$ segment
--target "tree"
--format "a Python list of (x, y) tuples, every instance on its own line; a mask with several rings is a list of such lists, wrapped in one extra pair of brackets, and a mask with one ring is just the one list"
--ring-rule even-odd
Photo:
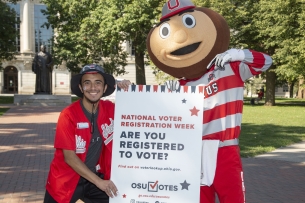
[[(127, 42), (131, 43), (135, 51), (136, 84), (146, 84), (145, 77), (145, 57), (147, 56), (146, 51), (146, 39), (150, 30), (156, 22), (158, 22), (160, 14), (160, 8), (163, 3), (158, 0), (104, 0), (103, 3), (98, 5), (92, 12), (91, 18), (88, 17), (84, 22), (83, 29), (90, 29), (90, 27), (99, 27), (99, 33), (101, 33), (101, 37), (106, 42), (108, 46), (113, 47), (123, 42)], [(99, 19), (94, 22), (93, 19)]]
[(127, 42), (132, 43), (135, 53), (136, 84), (146, 84), (145, 77), (146, 38), (149, 31), (156, 22), (160, 14), (160, 8), (161, 2), (157, 0), (105, 0), (101, 1), (97, 0), (68, 0), (42, 0), (48, 6), (45, 12), (49, 17), (49, 22), (48, 26), (53, 26), (56, 30), (57, 34), (54, 47), (55, 58), (59, 61), (66, 60), (70, 69), (77, 69), (78, 65), (89, 61), (95, 62), (102, 60), (105, 67), (117, 75), (124, 73), (123, 68), (126, 64), (126, 59), (127, 53), (123, 52), (121, 46), (123, 42)]
[[(264, 52), (272, 56), (274, 62), (270, 69), (266, 72), (266, 105), (275, 105), (275, 90), (276, 80), (286, 80), (292, 88), (300, 76), (304, 76), (305, 44), (304, 41), (304, 22), (305, 18), (304, 9), (304, 0), (277, 0), (273, 1), (265, 0), (251, 0), (247, 1), (237, 0), (226, 0), (222, 1), (214, 0), (196, 0), (200, 5), (209, 7), (223, 15), (227, 21), (231, 29), (231, 47), (239, 47), (248, 48)], [(293, 91), (291, 87), (291, 96)]]
[(100, 19), (92, 19), (92, 12), (101, 4), (100, 1), (94, 0), (68, 0), (70, 1), (62, 0), (42, 0), (47, 5), (47, 9), (43, 13), (48, 16), (48, 22), (44, 26), (51, 26), (55, 30), (53, 52), (55, 63), (59, 64), (65, 61), (67, 65), (67, 68), (73, 72), (78, 72), (80, 67), (85, 64), (94, 63), (103, 65), (107, 72), (116, 75), (120, 75), (125, 73), (126, 59), (127, 53), (121, 52), (121, 48), (117, 43), (117, 47), (110, 47), (107, 43), (107, 41), (102, 38), (102, 33), (99, 32), (99, 27), (95, 26), (92, 26), (87, 29), (83, 24), (88, 19), (94, 22), (98, 21)]
[[(14, 56), (16, 53), (16, 38), (18, 37), (19, 33), (17, 33), (16, 24), (20, 23), (19, 22), (16, 17), (16, 12), (12, 9), (4, 2), (0, 1), (0, 53), (0, 69), (2, 68), (1, 66), (1, 62), (5, 60), (11, 60), (15, 58)], [(11, 1), (10, 2), (14, 3), (17, 1)]]
[[(259, 32), (259, 37), (265, 39), (263, 42), (266, 47), (273, 52), (272, 55), (276, 69), (271, 69), (270, 74), (274, 75), (276, 74), (277, 78), (281, 80), (286, 80), (291, 87), (293, 87), (294, 83), (298, 81), (300, 76), (304, 76), (304, 50), (305, 46), (304, 33), (304, 17), (305, 13), (304, 0), (274, 0), (276, 1), (261, 0), (258, 4), (258, 11), (255, 17), (259, 19), (255, 24)], [(290, 89), (290, 95), (292, 96), (293, 89)]]

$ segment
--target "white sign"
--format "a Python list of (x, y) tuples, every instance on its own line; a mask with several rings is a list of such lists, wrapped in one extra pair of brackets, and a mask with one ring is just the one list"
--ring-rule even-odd
[(164, 86), (157, 86), (133, 85), (126, 91), (118, 89), (116, 93), (113, 148), (111, 179), (116, 185), (120, 194), (114, 198), (110, 198), (110, 203), (198, 203), (200, 194), (201, 158), (203, 103), (203, 91), (202, 87), (190, 86), (181, 86), (177, 91), (171, 92)]

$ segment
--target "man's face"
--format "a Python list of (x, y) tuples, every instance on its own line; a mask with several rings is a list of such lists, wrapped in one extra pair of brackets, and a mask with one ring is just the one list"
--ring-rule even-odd
[(93, 73), (95, 74), (85, 74), (82, 76), (82, 80), (80, 85), (79, 86), (80, 89), (83, 93), (83, 98), (84, 100), (92, 103), (97, 103), (95, 102), (99, 101), (103, 94), (106, 90), (107, 89), (107, 85), (105, 85), (105, 81), (102, 75), (98, 73)]

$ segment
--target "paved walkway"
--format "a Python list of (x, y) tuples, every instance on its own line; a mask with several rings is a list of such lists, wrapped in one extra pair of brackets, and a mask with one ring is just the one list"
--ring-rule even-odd
[[(0, 117), (0, 203), (34, 202), (41, 203), (43, 199), (45, 189), (44, 188), (49, 168), (49, 164), (53, 155), (53, 141), (56, 124), (59, 113), (64, 107), (27, 107), (6, 105), (12, 109)], [(242, 160), (243, 162), (247, 203), (298, 203), (305, 202), (305, 141), (288, 147), (276, 150), (273, 152), (253, 158), (246, 158)]]

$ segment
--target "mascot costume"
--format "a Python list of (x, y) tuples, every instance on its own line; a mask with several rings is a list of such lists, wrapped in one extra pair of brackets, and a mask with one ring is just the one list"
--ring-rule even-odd
[(241, 50), (235, 49), (227, 50), (229, 45), (230, 37), (230, 30), (224, 18), (214, 11), (207, 8), (197, 7), (189, 0), (169, 0), (164, 6), (162, 12), (162, 17), (159, 24), (152, 28), (147, 37), (147, 47), (149, 55), (154, 64), (161, 70), (179, 79), (178, 85), (197, 86), (204, 86), (204, 103), (202, 141), (202, 151), (197, 153), (202, 153), (201, 176), (200, 203), (215, 203), (215, 192), (221, 203), (245, 203), (245, 189), (244, 185), (242, 165), (239, 151), (238, 140), (241, 129), (242, 112), (243, 106), (244, 81), (267, 70), (271, 66), (272, 62), (271, 57), (266, 54), (246, 49)]

